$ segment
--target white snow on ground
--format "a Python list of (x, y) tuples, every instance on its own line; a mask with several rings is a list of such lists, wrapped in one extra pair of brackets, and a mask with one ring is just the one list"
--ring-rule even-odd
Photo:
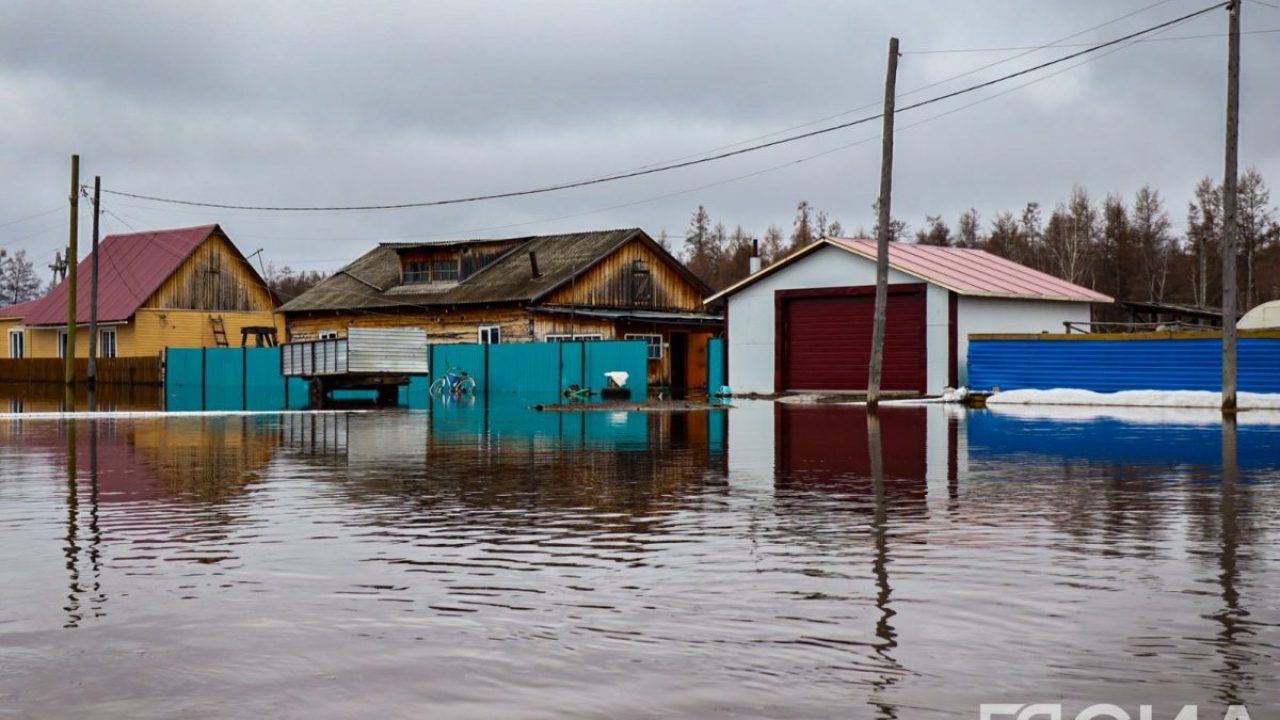
[[(988, 406), (990, 413), (1004, 417), (1073, 422), (1084, 422), (1104, 419), (1148, 425), (1221, 425), (1222, 415), (1219, 408), (1189, 408), (1083, 405), (1036, 405), (1007, 403)], [(1251, 410), (1237, 414), (1238, 425), (1280, 425), (1280, 411), (1270, 410)]]
[(344, 414), (363, 411), (354, 410), (316, 411), (280, 410), (278, 411), (199, 411), (177, 412), (149, 411), (107, 411), (95, 412), (89, 411), (65, 412), (0, 413), (0, 421), (11, 420), (123, 419), (160, 418), (206, 417), (306, 414)]
[[(1221, 393), (1206, 391), (1176, 391), (1134, 390), (1106, 393), (1075, 389), (1052, 389), (1048, 390), (1011, 390), (991, 395), (986, 401), (987, 406), (1022, 405), (1056, 405), (1179, 408), (1203, 408), (1216, 409), (1221, 407)], [(1280, 410), (1280, 394), (1243, 393), (1238, 393), (1237, 404), (1240, 409)]]

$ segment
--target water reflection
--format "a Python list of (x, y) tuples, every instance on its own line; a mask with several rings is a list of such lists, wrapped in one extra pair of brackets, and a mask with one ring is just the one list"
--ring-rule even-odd
[(1280, 430), (1246, 415), (1239, 426), (1196, 420), (960, 413), (936, 407), (887, 407), (872, 418), (856, 407), (740, 402), (728, 413), (538, 413), (519, 406), (434, 407), (432, 411), (2, 422), (0, 435), (0, 641), (15, 654), (0, 656), (0, 712), (38, 708), (52, 715), (174, 716), (196, 706), (211, 715), (404, 716), (472, 717), (509, 716), (973, 717), (978, 703), (1052, 696), (1067, 702), (1153, 703), (1162, 717), (1174, 702), (1243, 703), (1262, 716), (1280, 672), (1280, 612), (1269, 599), (1280, 569), (1268, 551), (1280, 530)]

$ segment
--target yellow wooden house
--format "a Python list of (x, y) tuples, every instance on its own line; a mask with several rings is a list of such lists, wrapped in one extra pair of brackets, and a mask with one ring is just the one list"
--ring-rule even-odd
[[(218, 225), (111, 235), (102, 240), (99, 247), (98, 357), (156, 357), (167, 347), (239, 346), (247, 339), (253, 345), (282, 332), (274, 313), (277, 302), (265, 282)], [(63, 358), (67, 347), (68, 284), (65, 280), (43, 298), (0, 309), (0, 358)], [(76, 358), (89, 356), (92, 253), (78, 264), (76, 332), (73, 345)]]
[(649, 344), (649, 384), (705, 391), (708, 377), (708, 341), (720, 333), (724, 317), (708, 311), (702, 300), (712, 291), (696, 276), (641, 229), (625, 229), (513, 238), (425, 243), (383, 243), (280, 308), (293, 341), (345, 336), (349, 327), (422, 327), (431, 343), (494, 343), (581, 340), (642, 340)]

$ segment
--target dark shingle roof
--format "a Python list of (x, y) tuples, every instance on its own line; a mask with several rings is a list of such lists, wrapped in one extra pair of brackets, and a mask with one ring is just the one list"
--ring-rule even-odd
[[(433, 289), (431, 285), (400, 285), (400, 252), (408, 248), (454, 246), (465, 243), (423, 244), (384, 243), (280, 308), (284, 313), (335, 310), (381, 309), (410, 306), (522, 302), (535, 302), (589, 268), (629, 241), (638, 237), (653, 243), (642, 230), (633, 228), (616, 230), (514, 238), (507, 240), (518, 244), (486, 267), (456, 284)], [(527, 254), (531, 251), (536, 253), (540, 276), (533, 278)], [(491, 242), (476, 240), (464, 244)]]

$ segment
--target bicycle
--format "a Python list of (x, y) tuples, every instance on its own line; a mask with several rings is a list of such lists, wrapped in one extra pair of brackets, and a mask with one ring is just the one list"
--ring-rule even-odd
[(438, 398), (458, 398), (471, 397), (475, 396), (476, 380), (465, 371), (450, 366), (440, 378), (433, 382), (429, 388), (430, 396)]

